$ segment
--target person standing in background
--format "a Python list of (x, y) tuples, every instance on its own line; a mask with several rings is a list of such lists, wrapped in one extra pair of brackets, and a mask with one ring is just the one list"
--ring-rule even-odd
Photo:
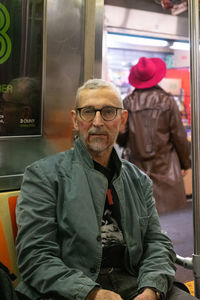
[(129, 113), (125, 131), (118, 136), (117, 143), (123, 148), (122, 157), (133, 163), (150, 176), (153, 182), (153, 191), (156, 202), (156, 206), (159, 214), (165, 213), (171, 211), (184, 207), (186, 203), (186, 199), (183, 179), (191, 165), (190, 154), (190, 148), (185, 130), (183, 126), (179, 109), (172, 95), (163, 90), (158, 84), (166, 76), (166, 65), (164, 61), (159, 58), (149, 58), (141, 57), (136, 65), (131, 68), (129, 76), (129, 83), (135, 88), (132, 93), (124, 99), (124, 107)]

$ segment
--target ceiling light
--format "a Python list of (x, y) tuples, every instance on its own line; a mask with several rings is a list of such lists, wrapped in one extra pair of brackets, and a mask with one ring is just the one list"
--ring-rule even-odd
[(190, 46), (188, 42), (173, 42), (173, 44), (169, 47), (170, 49), (179, 50), (189, 50), (189, 46)]
[(168, 46), (168, 41), (161, 39), (152, 38), (138, 37), (130, 35), (122, 34), (118, 34), (108, 33), (108, 38), (107, 40), (109, 44), (116, 43), (122, 43), (138, 45), (147, 46), (165, 47)]

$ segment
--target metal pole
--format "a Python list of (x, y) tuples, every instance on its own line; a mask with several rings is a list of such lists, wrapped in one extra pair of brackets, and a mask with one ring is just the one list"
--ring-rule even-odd
[(85, 25), (84, 46), (84, 76), (83, 81), (85, 81), (93, 77), (94, 71), (94, 67), (95, 47), (95, 19), (96, 1), (86, 0), (85, 1)]
[(103, 16), (104, 0), (85, 0), (85, 25), (84, 48), (84, 76), (83, 80), (85, 81), (91, 78), (96, 77), (101, 77), (102, 61), (102, 48), (103, 26)]
[(199, 83), (199, 0), (190, 0), (189, 4), (190, 36), (190, 74), (191, 96), (191, 121), (192, 129), (192, 171), (193, 203), (193, 216), (194, 238), (193, 270), (194, 274), (195, 284), (195, 296), (200, 299), (200, 223), (199, 225), (200, 217), (200, 153), (200, 114)]

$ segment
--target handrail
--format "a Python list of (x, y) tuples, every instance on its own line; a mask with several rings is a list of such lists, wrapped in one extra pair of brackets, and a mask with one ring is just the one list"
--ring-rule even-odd
[(200, 67), (199, 62), (199, 0), (190, 0), (188, 8), (189, 8), (190, 40), (190, 64), (191, 104), (192, 145), (192, 185), (193, 207), (194, 246), (193, 263), (193, 270), (195, 285), (195, 296), (200, 300), (200, 228), (199, 224), (200, 216), (200, 172), (199, 174), (200, 166), (200, 107), (199, 92), (200, 88), (199, 79), (199, 71)]
[(177, 254), (176, 255), (176, 259), (175, 263), (187, 269), (193, 270), (193, 259), (190, 257), (183, 257)]

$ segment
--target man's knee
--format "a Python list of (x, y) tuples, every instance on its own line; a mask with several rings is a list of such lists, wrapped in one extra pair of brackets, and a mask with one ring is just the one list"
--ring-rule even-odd
[(197, 298), (193, 296), (189, 293), (178, 287), (174, 285), (172, 289), (168, 294), (167, 296), (167, 300), (193, 300), (197, 299), (198, 300)]

